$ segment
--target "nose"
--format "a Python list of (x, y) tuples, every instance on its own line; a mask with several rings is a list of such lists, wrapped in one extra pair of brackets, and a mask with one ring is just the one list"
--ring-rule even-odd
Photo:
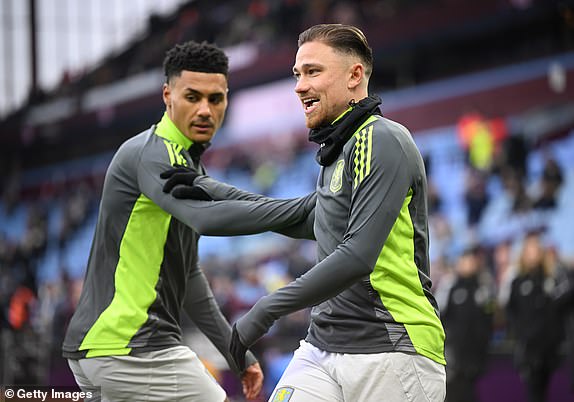
[(298, 79), (298, 80), (294, 89), (297, 94), (299, 94), (307, 92), (309, 89), (308, 81), (302, 76)]
[(199, 103), (197, 114), (203, 117), (210, 117), (211, 115), (211, 111), (209, 101), (206, 99), (202, 99)]

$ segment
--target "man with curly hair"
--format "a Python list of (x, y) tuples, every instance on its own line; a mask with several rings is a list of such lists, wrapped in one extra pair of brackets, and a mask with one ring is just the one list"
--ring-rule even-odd
[[(301, 199), (278, 201), (254, 210), (245, 202), (223, 202), (179, 201), (162, 191), (161, 172), (179, 165), (205, 175), (200, 157), (221, 125), (227, 108), (228, 75), (228, 58), (222, 50), (211, 44), (190, 41), (168, 50), (164, 63), (166, 81), (163, 87), (163, 100), (167, 108), (160, 122), (123, 143), (113, 158), (106, 174), (98, 219), (81, 298), (67, 330), (63, 350), (80, 388), (92, 395), (86, 400), (121, 401), (225, 401), (226, 393), (210, 374), (194, 352), (183, 344), (180, 316), (183, 310), (224, 356), (232, 370), (241, 376), (245, 397), (255, 399), (261, 390), (263, 375), (256, 358), (249, 351), (245, 367), (238, 367), (228, 351), (232, 331), (215, 301), (206, 279), (198, 264), (198, 239), (201, 234), (235, 235), (282, 229), (299, 223), (309, 212), (300, 210)], [(240, 225), (234, 222), (237, 214), (247, 218)]]

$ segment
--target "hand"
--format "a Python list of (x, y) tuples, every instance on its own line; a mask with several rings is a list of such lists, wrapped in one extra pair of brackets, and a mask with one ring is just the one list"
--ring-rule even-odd
[(262, 389), (263, 381), (264, 376), (259, 363), (254, 363), (248, 367), (242, 375), (241, 381), (243, 388), (243, 392), (245, 396), (248, 400), (252, 400), (256, 399), (259, 395)]
[(230, 347), (229, 347), (231, 355), (238, 367), (242, 373), (245, 369), (245, 355), (247, 351), (247, 347), (241, 342), (235, 323), (232, 328), (232, 332), (230, 344)]
[(160, 178), (164, 179), (168, 179), (163, 187), (163, 192), (167, 193), (171, 192), (172, 196), (179, 199), (192, 199), (209, 201), (213, 200), (205, 191), (200, 188), (193, 185), (196, 178), (200, 175), (193, 169), (189, 167), (178, 165), (176, 167), (163, 172), (160, 174)]
[(199, 175), (195, 170), (189, 167), (180, 165), (177, 165), (173, 168), (165, 171), (160, 174), (160, 178), (164, 179), (168, 179), (163, 188), (163, 192), (167, 193), (171, 191), (176, 185), (182, 185), (193, 186), (195, 180)]

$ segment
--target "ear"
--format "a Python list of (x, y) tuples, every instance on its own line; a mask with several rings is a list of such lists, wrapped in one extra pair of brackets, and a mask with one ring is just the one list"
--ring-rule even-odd
[(170, 87), (168, 83), (165, 83), (163, 84), (162, 95), (164, 103), (166, 105), (166, 109), (170, 107), (171, 99), (171, 91)]
[(352, 90), (359, 86), (363, 81), (365, 77), (364, 74), (365, 74), (364, 67), (362, 63), (354, 63), (350, 68), (350, 74), (347, 86), (349, 90)]

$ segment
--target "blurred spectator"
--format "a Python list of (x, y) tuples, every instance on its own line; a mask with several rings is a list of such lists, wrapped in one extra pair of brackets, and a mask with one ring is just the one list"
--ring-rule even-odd
[(18, 331), (22, 331), (31, 327), (31, 317), (33, 312), (33, 308), (36, 301), (36, 297), (33, 290), (30, 285), (24, 284), (20, 284), (15, 290), (11, 297), (9, 302), (8, 319), (9, 323), (13, 330)]
[[(442, 214), (429, 215), (429, 230), (430, 238), (432, 239), (429, 250), (431, 262), (433, 263), (439, 259), (444, 258), (451, 258), (453, 253), (453, 245), (454, 241), (452, 228), (447, 218)], [(431, 269), (431, 275), (435, 274)]]
[(493, 274), (495, 279), (496, 297), (496, 308), (494, 313), (493, 326), (493, 342), (497, 342), (506, 340), (507, 334), (507, 321), (506, 312), (504, 307), (508, 304), (512, 282), (515, 278), (517, 269), (513, 259), (513, 245), (510, 240), (502, 241), (495, 245), (492, 251), (491, 257), (493, 269)]
[(428, 207), (427, 205), (429, 215), (433, 215), (440, 212), (442, 204), (442, 200), (434, 182), (432, 179), (433, 172), (432, 169), (432, 160), (427, 154), (423, 159), (426, 173), (427, 177), (428, 195)]
[(18, 203), (19, 199), (19, 195), (21, 188), (21, 175), (20, 164), (16, 159), (12, 164), (11, 171), (3, 178), (1, 182), (2, 186), (2, 202), (4, 207), (8, 213), (12, 212)]
[(560, 259), (554, 247), (549, 247), (546, 252), (546, 259), (547, 263), (555, 266), (557, 283), (553, 296), (560, 316), (560, 320), (563, 321), (566, 358), (569, 370), (569, 377), (570, 389), (574, 394), (574, 264), (564, 264)]
[(508, 168), (502, 171), (502, 177), (503, 185), (510, 198), (511, 204), (511, 213), (516, 214), (523, 214), (532, 210), (532, 202), (526, 191), (525, 184), (521, 175), (518, 171), (510, 168)]
[(495, 302), (494, 280), (481, 261), (478, 249), (474, 247), (466, 250), (456, 263), (454, 276), (450, 281), (447, 304), (442, 307), (441, 317), (445, 327), (446, 335), (445, 351), (447, 360), (447, 402), (470, 402), (477, 401), (476, 390), (476, 382), (486, 367), (488, 346), (491, 338), (492, 324)]
[[(219, 274), (210, 275), (209, 280), (214, 296), (224, 315), (229, 318), (235, 316), (236, 314), (235, 298), (234, 283), (230, 274)], [(204, 268), (205, 271), (209, 272), (208, 270)]]
[(89, 211), (90, 201), (94, 202), (95, 195), (91, 192), (89, 188), (85, 183), (82, 183), (76, 187), (72, 193), (65, 195), (62, 220), (60, 228), (60, 247), (64, 247), (68, 241), (80, 226), (84, 223)]
[(39, 205), (34, 205), (29, 211), (26, 230), (21, 241), (20, 248), (22, 254), (26, 260), (37, 258), (45, 251), (47, 244), (48, 237), (46, 215), (45, 211), (42, 210)]
[(49, 295), (53, 298), (53, 320), (51, 324), (51, 337), (52, 335), (50, 370), (51, 384), (74, 386), (76, 385), (74, 378), (68, 367), (67, 361), (61, 358), (61, 346), (63, 342), (67, 326), (76, 308), (80, 295), (83, 283), (83, 280), (73, 280), (64, 272), (61, 277), (59, 283), (52, 288), (53, 294)]
[(273, 187), (277, 180), (278, 173), (276, 164), (271, 160), (260, 163), (254, 169), (253, 180), (260, 194), (269, 195)]
[(10, 384), (36, 384), (42, 382), (41, 373), (40, 356), (41, 348), (39, 335), (33, 329), (35, 308), (37, 303), (37, 297), (35, 291), (35, 279), (29, 274), (14, 290), (9, 298), (8, 305), (8, 327), (3, 336), (2, 352), (9, 358), (4, 362), (9, 368), (8, 372), (3, 380)]
[(563, 182), (563, 178), (562, 169), (555, 159), (551, 158), (546, 158), (540, 185), (541, 187), (541, 192), (533, 204), (534, 209), (555, 209), (557, 202), (557, 194)]
[(239, 278), (234, 283), (234, 296), (236, 308), (235, 314), (243, 314), (253, 306), (259, 299), (267, 294), (266, 289), (261, 285), (257, 268), (252, 266), (243, 266), (238, 270)]
[(486, 188), (487, 175), (478, 169), (470, 168), (467, 171), (465, 194), (465, 199), (467, 211), (467, 224), (472, 227), (478, 224), (482, 216), (483, 209), (488, 205), (489, 197)]
[(552, 296), (555, 291), (556, 281), (554, 267), (545, 263), (543, 246), (540, 233), (532, 232), (525, 237), (519, 259), (517, 276), (512, 282), (509, 300), (507, 307), (508, 323), (515, 339), (514, 352), (515, 364), (526, 387), (529, 402), (544, 402), (552, 374), (559, 364), (559, 349), (561, 337), (561, 323)]
[(500, 144), (507, 135), (507, 128), (503, 119), (486, 119), (480, 112), (473, 110), (463, 115), (459, 120), (457, 125), (459, 140), (463, 148), (467, 153), (469, 165), (476, 169), (485, 172), (489, 172), (493, 166), (493, 163), (500, 149)]
[(504, 171), (510, 170), (516, 173), (520, 180), (524, 178), (526, 173), (527, 159), (529, 149), (526, 141), (522, 135), (520, 133), (508, 136), (502, 143), (502, 149), (497, 158), (496, 165), (496, 172), (500, 174)]
[(502, 241), (494, 247), (493, 254), (494, 275), (496, 280), (497, 294), (497, 303), (502, 306), (506, 306), (510, 295), (511, 284), (516, 275), (517, 267), (513, 264), (512, 251), (512, 241)]

